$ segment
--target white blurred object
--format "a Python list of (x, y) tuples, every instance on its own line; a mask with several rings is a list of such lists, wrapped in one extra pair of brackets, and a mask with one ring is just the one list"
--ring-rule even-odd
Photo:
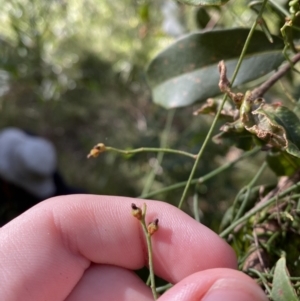
[(165, 0), (163, 4), (162, 5), (161, 9), (164, 19), (162, 27), (164, 32), (169, 35), (173, 37), (177, 37), (185, 33), (186, 30), (182, 24), (181, 19), (181, 11), (179, 5), (175, 2), (171, 0)]
[(36, 196), (42, 198), (46, 198), (54, 194), (56, 189), (53, 178), (53, 174), (56, 168), (56, 152), (53, 145), (47, 140), (43, 138), (28, 135), (22, 131), (16, 128), (6, 128), (0, 132), (0, 176), (4, 179), (26, 190)]

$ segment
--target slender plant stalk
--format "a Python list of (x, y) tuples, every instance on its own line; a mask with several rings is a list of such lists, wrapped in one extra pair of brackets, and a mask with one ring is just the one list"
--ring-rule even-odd
[(285, 95), (291, 102), (291, 103), (296, 104), (296, 106), (294, 107), (294, 111), (297, 108), (297, 101), (293, 96), (288, 90), (285, 86), (282, 80), (280, 79), (278, 82), (282, 90)]
[(300, 277), (289, 277), (290, 280), (295, 281), (300, 281)]
[(275, 73), (267, 80), (258, 87), (253, 90), (252, 93), (252, 98), (256, 98), (261, 97), (282, 77), (299, 61), (300, 61), (300, 53), (297, 53), (291, 60), (291, 64), (290, 62), (284, 65)]
[[(300, 199), (300, 194), (293, 194), (295, 195), (291, 196), (291, 199)], [(300, 208), (296, 209), (299, 210), (299, 209)]]
[(142, 214), (143, 218), (140, 220), (146, 239), (147, 243), (148, 255), (148, 263), (150, 276), (151, 284), (151, 288), (154, 299), (155, 300), (157, 300), (158, 296), (156, 290), (155, 281), (155, 277), (153, 263), (152, 244), (151, 240), (151, 236), (149, 232), (148, 231), (147, 226), (145, 220), (146, 212), (147, 208), (146, 204), (143, 204)]
[(235, 221), (223, 231), (220, 233), (220, 237), (224, 238), (225, 237), (240, 224), (246, 221), (251, 217), (260, 211), (269, 206), (277, 200), (285, 196), (291, 192), (299, 188), (300, 188), (300, 182), (298, 182), (284, 191), (266, 201), (267, 202), (261, 203), (252, 209), (243, 216), (237, 220)]
[(179, 210), (182, 206), (184, 201), (187, 194), (187, 192), (190, 186), (200, 159), (201, 158), (208, 143), (211, 137), (216, 124), (219, 116), (227, 98), (227, 95), (224, 95), (222, 103), (214, 119), (207, 135), (204, 141), (202, 146), (199, 151), (189, 177), (186, 184), (179, 203), (178, 206)]
[(196, 221), (200, 222), (199, 212), (199, 208), (198, 203), (199, 205), (199, 200), (197, 192), (195, 191), (193, 198), (193, 207), (194, 217)]
[(165, 285), (157, 288), (156, 290), (158, 293), (163, 292), (164, 292), (173, 286), (171, 283), (169, 283)]
[[(146, 195), (150, 190), (151, 188), (156, 175), (156, 170), (159, 165), (161, 165), (164, 155), (163, 151), (157, 154), (156, 163), (154, 167), (152, 169), (147, 178), (146, 183), (142, 191), (142, 195)], [(163, 132), (162, 133), (160, 140), (160, 148), (164, 149), (165, 148), (167, 147), (168, 139), (170, 133), (172, 122), (174, 118), (175, 113), (175, 109), (168, 111), (166, 124)]]
[(285, 8), (278, 4), (278, 0), (269, 0), (269, 1), (271, 4), (272, 5), (280, 11), (285, 17), (289, 17), (290, 15), (289, 13)]
[[(191, 180), (191, 184), (203, 183), (224, 171), (225, 171), (233, 166), (240, 161), (257, 153), (260, 149), (259, 147), (255, 147), (254, 149), (244, 153), (238, 158), (219, 167), (207, 174), (199, 178), (193, 179)], [(176, 189), (183, 187), (187, 184), (187, 181), (183, 181), (163, 188), (149, 193), (144, 195), (144, 194), (140, 195), (139, 198), (148, 198), (158, 194), (162, 193)]]
[(268, 284), (268, 283), (267, 279), (266, 279), (264, 274), (259, 271), (255, 269), (251, 269), (253, 268), (249, 269), (249, 272), (251, 272), (257, 275), (263, 284), (269, 295), (271, 295), (271, 290)]
[[(262, 272), (259, 273), (264, 277), (269, 279), (268, 280), (272, 279), (273, 277), (273, 275), (271, 274), (266, 273)], [(292, 276), (288, 277), (291, 281), (300, 281), (300, 277), (292, 277), (294, 276), (290, 277)], [(249, 269), (249, 271), (252, 271), (252, 269)], [(256, 269), (255, 271), (257, 271)]]
[(243, 201), (234, 219), (234, 221), (240, 218), (240, 217), (243, 213), (248, 202), (251, 190), (255, 184), (258, 179), (261, 175), (267, 166), (267, 164), (268, 163), (264, 162), (256, 174), (250, 182), (245, 188), (246, 189), (246, 193)]
[(126, 155), (130, 155), (144, 152), (148, 152), (165, 153), (170, 153), (186, 156), (195, 159), (197, 158), (197, 155), (187, 152), (183, 151), (165, 148), (148, 148), (144, 147), (135, 149), (128, 150), (124, 150), (108, 146), (105, 146), (105, 151), (112, 151)]
[[(227, 99), (227, 95), (225, 94), (222, 101), (221, 105), (218, 110), (214, 119), (207, 135), (201, 147), (197, 156), (189, 177), (186, 185), (181, 197), (180, 201), (177, 208), (181, 208), (182, 206), (195, 173), (196, 169), (204, 151), (212, 135), (213, 131), (215, 127), (220, 114)], [(251, 40), (253, 34), (257, 24), (260, 19), (261, 19), (263, 11), (268, 0), (264, 0), (256, 20), (252, 26), (250, 30), (246, 40), (240, 56), (231, 81), (231, 85), (233, 84), (235, 80), (243, 60)]]

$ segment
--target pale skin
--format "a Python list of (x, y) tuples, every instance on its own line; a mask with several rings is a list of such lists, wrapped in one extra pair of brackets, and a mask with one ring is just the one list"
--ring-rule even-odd
[(131, 203), (141, 206), (145, 201), (147, 205), (147, 222), (158, 217), (160, 229), (152, 236), (155, 273), (175, 285), (160, 297), (158, 301), (228, 301), (264, 301), (268, 300), (262, 291), (251, 278), (236, 270), (236, 257), (232, 249), (216, 234), (181, 211), (167, 203), (111, 196), (74, 195), (53, 198), (40, 203), (12, 221), (0, 229), (0, 299), (8, 301), (129, 301), (152, 301), (153, 297), (150, 289), (132, 271), (142, 268), (147, 262), (147, 250), (144, 236), (139, 221), (131, 215)]

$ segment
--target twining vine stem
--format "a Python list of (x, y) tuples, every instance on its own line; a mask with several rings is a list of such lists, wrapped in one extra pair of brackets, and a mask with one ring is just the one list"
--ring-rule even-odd
[[(195, 184), (199, 183), (199, 184), (203, 183), (224, 171), (230, 168), (240, 161), (257, 153), (260, 149), (260, 147), (255, 147), (255, 148), (242, 154), (242, 155), (233, 161), (227, 163), (213, 170), (205, 175), (198, 178), (192, 180), (190, 184)], [(163, 188), (145, 194), (141, 194), (138, 198), (148, 198), (158, 194), (183, 187), (187, 184), (187, 181), (183, 181)]]
[[(186, 185), (181, 197), (179, 204), (178, 203), (178, 208), (181, 208), (182, 206), (193, 178), (197, 167), (201, 157), (212, 135), (214, 129), (216, 125), (224, 105), (227, 99), (227, 94), (225, 94), (222, 100), (222, 102), (218, 110), (210, 128), (201, 148), (200, 149), (197, 156), (189, 177)], [(257, 25), (262, 16), (263, 11), (268, 1), (269, 0), (264, 0), (261, 6), (261, 8), (255, 21), (250, 30), (246, 40), (240, 56), (231, 81), (231, 85), (233, 84), (235, 80), (243, 60), (249, 45), (254, 32)]]
[(244, 222), (257, 213), (267, 207), (273, 203), (277, 200), (287, 195), (291, 192), (299, 188), (300, 186), (300, 182), (298, 182), (284, 191), (276, 195), (265, 202), (260, 204), (252, 209), (243, 216), (237, 220), (235, 221), (221, 233), (220, 232), (220, 237), (224, 238), (233, 230), (239, 225)]
[[(149, 193), (157, 172), (157, 168), (161, 165), (164, 156), (164, 152), (159, 152), (157, 155), (155, 164), (152, 169), (148, 176), (145, 184), (141, 194), (144, 195), (148, 193)], [(168, 111), (166, 123), (165, 127), (161, 135), (160, 140), (160, 148), (164, 149), (165, 148), (167, 147), (168, 139), (170, 133), (172, 122), (174, 118), (175, 113), (175, 109)]]
[[(255, 184), (258, 179), (266, 168), (267, 166), (267, 162), (264, 162), (256, 174), (247, 186), (242, 189), (245, 191), (244, 198), (233, 221), (237, 220), (240, 218), (244, 211), (248, 202), (251, 190)], [(238, 195), (240, 195), (239, 193)]]

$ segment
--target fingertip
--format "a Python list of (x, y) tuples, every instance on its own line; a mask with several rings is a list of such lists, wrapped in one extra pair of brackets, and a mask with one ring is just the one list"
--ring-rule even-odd
[[(219, 267), (224, 268), (237, 269), (237, 260), (235, 252), (231, 247), (214, 232), (202, 224), (194, 220), (190, 216), (174, 207), (163, 203), (155, 203), (155, 207), (160, 210), (160, 227), (158, 232), (153, 235), (152, 243), (154, 252), (154, 264), (157, 273), (159, 267), (159, 276), (173, 283), (176, 283), (189, 275), (200, 271)], [(149, 205), (149, 213), (153, 210)], [(166, 265), (166, 262), (170, 262), (170, 265)]]
[(162, 296), (158, 301), (189, 301), (191, 300), (206, 301), (268, 301), (267, 297), (259, 286), (250, 277), (239, 271), (228, 269), (212, 269), (210, 270), (202, 271), (189, 276), (175, 285)]
[(224, 278), (218, 280), (213, 284), (209, 290), (201, 300), (202, 301), (254, 301), (252, 300), (261, 301), (266, 301), (268, 300), (266, 296), (256, 283), (244, 279), (230, 278)]

